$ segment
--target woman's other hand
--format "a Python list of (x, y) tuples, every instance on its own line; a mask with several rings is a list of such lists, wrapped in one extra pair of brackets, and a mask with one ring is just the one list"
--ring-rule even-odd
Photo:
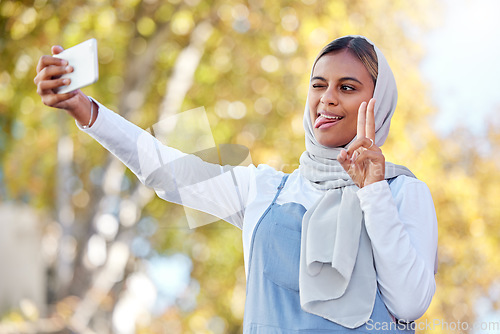
[[(43, 103), (48, 106), (65, 110), (81, 124), (85, 125), (89, 124), (91, 111), (91, 101), (79, 89), (68, 93), (61, 94), (57, 94), (57, 88), (70, 84), (70, 79), (66, 78), (61, 78), (62, 75), (73, 71), (71, 65), (65, 60), (44, 54), (39, 61), (36, 70), (37, 74), (33, 81), (37, 87), (37, 92), (41, 97)], [(64, 49), (60, 46), (53, 46), (52, 51), (53, 55), (61, 53)], [(93, 122), (97, 116), (97, 106), (94, 102), (94, 113)]]
[(375, 120), (374, 113), (375, 99), (372, 98), (369, 103), (363, 102), (360, 106), (358, 111), (357, 132), (357, 139), (348, 147), (347, 151), (343, 149), (336, 158), (355, 183), (361, 188), (368, 185), (385, 179), (385, 158), (380, 148), (375, 145)]

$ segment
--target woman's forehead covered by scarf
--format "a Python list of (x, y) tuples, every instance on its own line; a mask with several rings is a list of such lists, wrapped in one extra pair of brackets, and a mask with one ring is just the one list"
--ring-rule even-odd
[[(345, 36), (345, 37), (362, 38), (373, 46), (377, 56), (378, 64), (378, 73), (373, 96), (376, 100), (375, 111), (375, 126), (376, 130), (375, 143), (378, 146), (382, 146), (388, 135), (390, 126), (390, 122), (395, 110), (397, 102), (397, 88), (393, 73), (389, 66), (386, 59), (380, 50), (369, 40), (363, 36), (352, 36)], [(304, 115), (304, 126), (305, 132), (306, 150), (312, 155), (329, 159), (335, 159), (338, 153), (341, 148), (329, 148), (318, 143), (314, 135), (309, 110), (309, 99), (306, 103)], [(355, 140), (355, 136), (351, 142)]]

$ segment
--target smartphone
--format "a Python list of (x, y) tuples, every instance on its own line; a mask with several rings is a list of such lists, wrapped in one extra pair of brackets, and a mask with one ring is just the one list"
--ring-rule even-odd
[(75, 71), (60, 76), (63, 78), (69, 78), (71, 81), (69, 85), (60, 87), (57, 91), (58, 94), (67, 93), (76, 90), (94, 83), (98, 80), (98, 64), (97, 41), (94, 37), (77, 45), (67, 49), (60, 53), (53, 56), (55, 57), (67, 60), (69, 65), (73, 67)]

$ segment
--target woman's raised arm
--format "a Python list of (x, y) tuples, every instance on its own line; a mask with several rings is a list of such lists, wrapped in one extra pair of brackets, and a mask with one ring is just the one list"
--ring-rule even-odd
[[(143, 184), (154, 189), (158, 196), (166, 200), (208, 213), (242, 228), (243, 214), (253, 174), (253, 167), (228, 167), (206, 162), (197, 157), (164, 145), (148, 132), (133, 124), (96, 101), (88, 97), (79, 90), (64, 94), (56, 94), (56, 88), (70, 83), (59, 77), (63, 74), (71, 72), (72, 68), (64, 60), (49, 56), (42, 56), (37, 67), (37, 75), (34, 80), (43, 103), (49, 106), (66, 110), (77, 122), (80, 128), (91, 136), (126, 165), (138, 178)], [(57, 46), (51, 49), (54, 54), (62, 52), (62, 48)]]

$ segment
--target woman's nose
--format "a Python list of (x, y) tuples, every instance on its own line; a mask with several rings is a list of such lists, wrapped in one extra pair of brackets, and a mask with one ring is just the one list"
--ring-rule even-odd
[(327, 89), (321, 97), (320, 101), (322, 104), (329, 105), (338, 105), (338, 97), (334, 89), (330, 88), (328, 89)]

